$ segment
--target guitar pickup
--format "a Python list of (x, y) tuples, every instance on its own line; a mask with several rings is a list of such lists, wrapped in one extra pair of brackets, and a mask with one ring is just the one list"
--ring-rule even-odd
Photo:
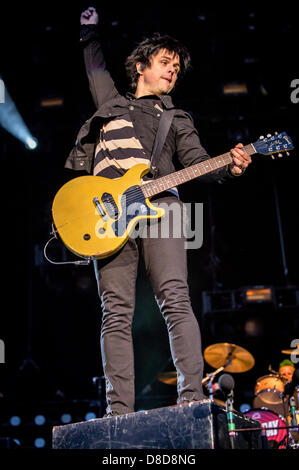
[(94, 196), (93, 201), (96, 207), (99, 211), (103, 218), (103, 220), (107, 220), (108, 218), (106, 213), (98, 198)]
[(119, 213), (117, 205), (113, 197), (110, 193), (103, 193), (102, 198), (101, 197), (104, 206), (110, 218), (115, 219), (115, 220), (119, 217)]

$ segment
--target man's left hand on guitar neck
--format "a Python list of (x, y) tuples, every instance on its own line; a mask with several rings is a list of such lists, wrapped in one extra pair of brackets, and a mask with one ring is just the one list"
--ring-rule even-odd
[(248, 166), (252, 161), (252, 160), (249, 154), (242, 150), (243, 146), (243, 144), (239, 143), (234, 148), (230, 150), (233, 159), (233, 163), (229, 166), (229, 170), (230, 172), (233, 176), (238, 176), (242, 175)]

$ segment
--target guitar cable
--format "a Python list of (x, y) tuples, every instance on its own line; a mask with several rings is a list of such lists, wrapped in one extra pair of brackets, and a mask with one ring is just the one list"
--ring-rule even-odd
[(52, 223), (52, 231), (49, 233), (54, 235), (49, 239), (45, 245), (43, 250), (44, 256), (49, 263), (56, 265), (65, 265), (69, 264), (80, 265), (89, 265), (91, 261), (91, 257), (88, 257), (88, 258), (84, 260), (70, 261), (59, 261), (61, 262), (51, 260), (46, 253), (49, 243), (55, 239), (59, 240), (58, 239), (57, 236), (57, 232)]

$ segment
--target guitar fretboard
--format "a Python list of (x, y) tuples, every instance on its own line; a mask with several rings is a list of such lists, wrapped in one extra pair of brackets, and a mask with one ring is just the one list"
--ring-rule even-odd
[[(228, 152), (213, 158), (210, 158), (199, 163), (162, 177), (146, 183), (142, 185), (142, 190), (145, 197), (150, 197), (160, 193), (175, 186), (177, 186), (191, 180), (221, 168), (233, 162), (232, 157), (230, 152)], [(257, 153), (252, 143), (243, 147), (242, 150), (243, 150), (250, 155)]]

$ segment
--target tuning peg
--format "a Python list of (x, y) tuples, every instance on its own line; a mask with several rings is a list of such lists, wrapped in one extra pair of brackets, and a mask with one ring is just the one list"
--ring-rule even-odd
[(277, 157), (278, 156), (279, 157), (283, 157), (283, 154), (282, 153), (278, 153)]
[(271, 157), (274, 161), (275, 157), (273, 154), (272, 155), (271, 153)]
[(286, 155), (289, 156), (291, 154), (288, 152), (286, 152)]
[(271, 137), (271, 134), (267, 134), (267, 137)]
[(278, 132), (276, 130), (275, 135), (278, 135)]
[(262, 140), (263, 138), (264, 140), (264, 136), (263, 136), (258, 137)]

